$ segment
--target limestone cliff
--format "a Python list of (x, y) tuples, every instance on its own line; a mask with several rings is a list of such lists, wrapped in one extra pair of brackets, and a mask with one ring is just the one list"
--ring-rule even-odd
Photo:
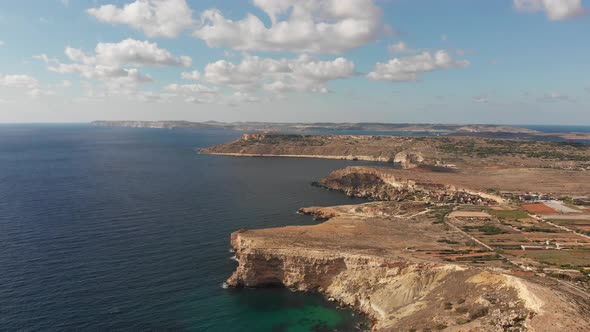
[(556, 142), (548, 142), (451, 136), (432, 137), (406, 136), (337, 135), (304, 135), (265, 133), (246, 134), (234, 141), (202, 149), (200, 153), (221, 155), (240, 156), (318, 158), (358, 160), (398, 163), (402, 168), (410, 169), (421, 165), (440, 166), (452, 166), (457, 168), (476, 167), (485, 167), (491, 164), (506, 167), (536, 167), (565, 169), (586, 168), (590, 169), (590, 149), (584, 145), (567, 145)]
[(408, 219), (405, 208), (390, 206), (385, 212), (386, 218), (377, 217), (378, 205), (370, 205), (368, 209), (354, 215), (347, 213), (354, 207), (330, 208), (327, 214), (336, 216), (321, 225), (279, 228), (253, 231), (240, 231), (232, 234), (232, 243), (239, 261), (239, 266), (227, 282), (231, 286), (261, 287), (270, 285), (283, 286), (300, 291), (316, 291), (344, 305), (353, 307), (369, 316), (373, 321), (373, 331), (443, 330), (459, 331), (585, 331), (590, 327), (590, 323), (568, 295), (498, 271), (448, 263), (439, 260), (425, 259), (425, 253), (404, 249), (411, 242), (417, 246), (432, 249), (440, 245), (440, 241), (433, 241), (445, 231), (429, 232), (440, 226), (418, 220), (417, 214)]
[(407, 137), (352, 135), (297, 135), (255, 133), (251, 134), (245, 134), (239, 139), (235, 141), (200, 150), (200, 153), (237, 156), (262, 156), (312, 158), (356, 160), (397, 163), (404, 167), (411, 168), (425, 162), (434, 162), (434, 150), (418, 138)]
[(395, 155), (393, 162), (400, 164), (402, 168), (407, 169), (413, 168), (418, 166), (423, 163), (425, 159), (423, 155), (420, 151), (401, 151)]
[(451, 183), (433, 181), (419, 176), (421, 173), (411, 173), (382, 168), (364, 167), (349, 167), (344, 169), (335, 171), (318, 183), (322, 187), (343, 192), (349, 196), (361, 197), (389, 201), (418, 200), (440, 202), (467, 203), (479, 204), (486, 203), (496, 203), (504, 201), (501, 197), (475, 190), (459, 187)]
[(563, 170), (544, 168), (475, 168), (454, 170), (448, 169), (433, 171), (421, 168), (408, 170), (385, 167), (366, 167), (358, 166), (334, 171), (316, 184), (329, 189), (341, 191), (350, 196), (364, 197), (379, 200), (390, 200), (401, 201), (405, 199), (416, 200), (424, 200), (433, 202), (478, 203), (504, 203), (505, 199), (498, 192), (513, 193), (540, 192), (556, 195), (583, 195), (588, 193), (588, 183), (590, 183), (590, 172), (583, 171)]

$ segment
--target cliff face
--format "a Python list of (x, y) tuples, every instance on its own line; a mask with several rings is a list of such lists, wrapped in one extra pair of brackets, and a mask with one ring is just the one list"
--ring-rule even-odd
[(406, 173), (404, 178), (400, 172), (385, 169), (368, 167), (350, 167), (335, 171), (319, 182), (320, 186), (330, 189), (344, 192), (347, 195), (389, 201), (418, 200), (441, 202), (468, 203), (496, 203), (504, 201), (501, 197), (478, 191), (458, 187), (452, 184), (433, 181), (421, 177), (409, 178), (417, 173)]
[(551, 142), (499, 139), (492, 139), (456, 136), (426, 137), (350, 135), (295, 135), (264, 133), (246, 134), (234, 141), (200, 150), (200, 153), (237, 156), (263, 156), (340, 159), (391, 162), (398, 163), (402, 168), (409, 169), (422, 165), (437, 166), (452, 166), (460, 169), (488, 167), (492, 165), (515, 168), (537, 167), (563, 169), (590, 168), (590, 148), (582, 145), (568, 145), (556, 142)]
[(300, 226), (235, 232), (230, 240), (240, 264), (227, 282), (231, 286), (244, 287), (284, 286), (297, 291), (316, 291), (337, 302), (357, 309), (372, 318), (374, 331), (444, 330), (449, 331), (589, 331), (590, 322), (585, 311), (590, 307), (587, 300), (562, 291), (508, 274), (501, 268), (482, 268), (464, 263), (447, 262), (439, 253), (455, 253), (466, 249), (465, 240), (461, 235), (434, 221), (436, 217), (428, 211), (434, 207), (420, 203), (375, 202), (359, 205), (302, 209), (301, 212), (315, 215), (330, 220), (314, 226)]
[(234, 234), (232, 243), (241, 264), (228, 281), (229, 285), (254, 287), (273, 285), (281, 285), (299, 291), (318, 291), (340, 302), (341, 304), (351, 306), (367, 314), (376, 321), (375, 327), (380, 330), (395, 322), (394, 314), (401, 309), (417, 309), (417, 302), (433, 291), (448, 274), (457, 272), (454, 267), (436, 266), (432, 264), (411, 263), (382, 257), (341, 253), (319, 250), (277, 250), (257, 248), (257, 243), (246, 240), (239, 234)]
[(497, 192), (521, 193), (532, 192), (550, 193), (556, 196), (563, 195), (584, 195), (588, 193), (588, 183), (590, 183), (590, 172), (541, 168), (477, 168), (438, 172), (418, 169), (410, 170), (397, 169), (384, 167), (348, 167), (341, 170), (335, 170), (317, 184), (329, 189), (341, 191), (350, 196), (364, 197), (379, 200), (401, 201), (405, 199), (438, 202), (471, 203), (503, 203), (507, 202)]
[[(272, 285), (278, 285), (301, 291), (317, 291), (342, 304), (354, 307), (372, 318), (374, 331), (444, 330), (453, 331), (555, 331), (565, 327), (569, 331), (582, 331), (589, 326), (586, 319), (580, 319), (580, 314), (563, 297), (548, 290), (539, 290), (533, 285), (521, 279), (499, 273), (455, 265), (415, 260), (398, 257), (368, 255), (349, 250), (343, 251), (328, 248), (305, 248), (298, 246), (268, 246), (267, 239), (248, 232), (237, 232), (232, 235), (232, 244), (239, 259), (239, 266), (226, 283), (232, 286), (258, 287)], [(553, 321), (556, 314), (577, 316), (578, 320)]]
[(411, 168), (428, 161), (432, 154), (433, 149), (419, 139), (409, 137), (336, 135), (295, 135), (254, 133), (252, 134), (244, 134), (239, 140), (200, 150), (200, 153), (239, 156), (265, 156), (311, 158), (355, 160), (398, 163), (405, 168)]

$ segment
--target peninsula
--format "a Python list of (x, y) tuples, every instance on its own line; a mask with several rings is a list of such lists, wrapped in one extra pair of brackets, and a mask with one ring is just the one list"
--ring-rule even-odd
[(313, 185), (353, 196), (368, 198), (375, 201), (358, 205), (327, 207), (302, 207), (299, 213), (311, 215), (322, 222), (312, 226), (295, 226), (257, 230), (240, 230), (232, 234), (231, 241), (240, 265), (226, 283), (236, 287), (284, 286), (295, 290), (320, 292), (330, 299), (359, 310), (372, 319), (374, 331), (586, 331), (590, 329), (590, 146), (582, 144), (496, 139), (456, 136), (426, 137), (247, 134), (236, 141), (200, 150), (200, 153), (235, 156), (333, 158), (384, 162), (380, 167), (358, 166), (335, 171)]

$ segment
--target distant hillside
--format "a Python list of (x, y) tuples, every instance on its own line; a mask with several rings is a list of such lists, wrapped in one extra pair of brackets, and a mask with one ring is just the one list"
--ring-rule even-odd
[(487, 125), (483, 124), (471, 125), (435, 124), (413, 124), (403, 123), (399, 124), (381, 123), (277, 123), (255, 122), (244, 122), (226, 123), (210, 121), (206, 122), (170, 121), (95, 121), (91, 123), (97, 126), (120, 127), (147, 128), (213, 128), (230, 129), (242, 131), (260, 131), (269, 132), (273, 131), (277, 132), (294, 131), (300, 132), (311, 131), (365, 131), (418, 132), (439, 133), (443, 134), (456, 133), (500, 133), (523, 134), (535, 134), (539, 132), (530, 129), (500, 125)]

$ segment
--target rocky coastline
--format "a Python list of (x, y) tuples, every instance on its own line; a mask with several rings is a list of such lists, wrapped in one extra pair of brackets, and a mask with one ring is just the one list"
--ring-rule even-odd
[[(231, 243), (239, 265), (226, 283), (232, 287), (286, 287), (296, 291), (319, 292), (329, 299), (359, 311), (372, 320), (372, 331), (590, 331), (590, 298), (586, 291), (535, 272), (529, 265), (543, 267), (508, 256), (481, 241), (487, 236), (508, 234), (507, 238), (495, 240), (499, 244), (519, 240), (522, 232), (510, 223), (540, 222), (520, 212), (508, 198), (535, 191), (551, 197), (587, 194), (590, 174), (579, 167), (588, 155), (588, 149), (541, 143), (501, 142), (458, 137), (449, 141), (425, 138), (359, 136), (316, 136), (261, 134), (246, 134), (236, 141), (204, 149), (200, 153), (235, 156), (272, 156), (372, 160), (398, 163), (401, 167), (356, 166), (334, 171), (313, 184), (351, 196), (367, 198), (375, 201), (358, 205), (327, 207), (302, 207), (298, 212), (312, 216), (321, 223), (314, 225), (238, 231), (231, 234)], [(572, 157), (555, 160), (526, 155), (531, 146), (557, 149), (550, 156), (568, 154)], [(467, 144), (470, 151), (496, 151), (491, 155), (462, 154)], [(491, 213), (495, 208), (500, 216), (514, 214), (515, 220), (494, 219)], [(465, 210), (457, 214), (466, 218), (448, 220), (459, 206)], [(522, 229), (545, 231), (542, 227), (518, 226)], [(553, 237), (556, 231), (550, 229), (547, 234)]]
[(482, 138), (458, 136), (445, 136), (435, 137), (413, 136), (338, 135), (307, 135), (264, 133), (243, 134), (238, 140), (197, 150), (203, 154), (250, 157), (279, 157), (357, 160), (381, 162), (395, 164), (404, 169), (417, 169), (446, 171), (463, 168), (479, 168), (493, 166), (505, 168), (541, 168), (564, 169), (590, 169), (590, 151), (587, 145), (553, 142)]
[[(501, 269), (488, 269), (427, 258), (425, 252), (415, 249), (437, 250), (437, 237), (420, 240), (420, 236), (433, 236), (432, 230), (440, 228), (439, 237), (444, 234), (443, 226), (433, 225), (430, 219), (415, 209), (424, 207), (413, 205), (377, 205), (383, 203), (367, 203), (369, 205), (324, 208), (311, 208), (304, 211), (328, 220), (316, 226), (300, 226), (248, 231), (244, 230), (233, 233), (230, 240), (240, 264), (226, 283), (232, 287), (257, 287), (280, 286), (297, 291), (318, 292), (343, 306), (352, 307), (370, 318), (372, 331), (421, 331), (434, 330), (457, 331), (556, 331), (563, 329), (570, 331), (584, 331), (590, 324), (576, 306), (570, 296), (561, 292), (512, 275)], [(565, 315), (570, 316), (569, 320), (557, 319)], [(416, 241), (402, 241), (414, 237)]]

